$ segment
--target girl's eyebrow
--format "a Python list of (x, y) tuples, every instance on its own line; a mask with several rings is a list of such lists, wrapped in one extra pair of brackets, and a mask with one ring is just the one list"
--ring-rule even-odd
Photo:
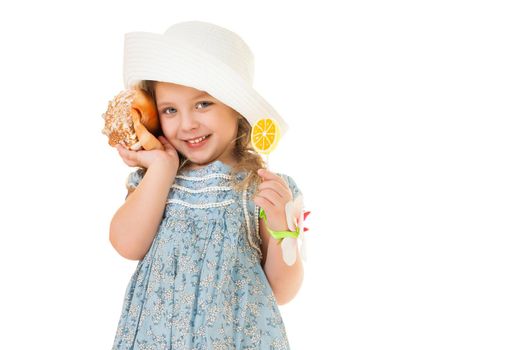
[[(209, 97), (208, 93), (207, 92), (203, 92), (194, 96), (191, 100), (196, 100), (202, 97)], [(163, 107), (161, 106), (173, 104), (173, 102), (168, 101), (158, 102), (157, 105), (159, 107)]]

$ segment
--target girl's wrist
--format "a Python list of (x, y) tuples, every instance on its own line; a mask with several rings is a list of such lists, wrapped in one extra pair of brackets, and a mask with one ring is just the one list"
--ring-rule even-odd
[(266, 214), (262, 208), (258, 217), (263, 218), (263, 219), (266, 224), (266, 229), (271, 236), (275, 239), (279, 241), (287, 237), (297, 238), (299, 235), (299, 229), (298, 227), (296, 231), (290, 231), (285, 229), (279, 230), (273, 230), (269, 227), (266, 215)]
[(179, 160), (168, 156), (162, 155), (153, 162), (152, 162), (151, 166), (160, 167), (168, 171), (174, 172), (176, 174), (178, 170), (179, 164)]

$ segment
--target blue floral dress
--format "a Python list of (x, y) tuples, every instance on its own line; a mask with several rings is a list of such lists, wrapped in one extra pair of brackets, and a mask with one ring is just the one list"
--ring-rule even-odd
[[(238, 192), (232, 188), (232, 183), (244, 179), (244, 172), (231, 175), (229, 166), (217, 160), (199, 169), (183, 171), (177, 175), (170, 190), (162, 220), (148, 252), (139, 262), (128, 284), (114, 342), (113, 349), (290, 349), (285, 329), (274, 295), (261, 265), (261, 256), (258, 217), (259, 209), (251, 199), (256, 190), (255, 185), (249, 186)], [(139, 168), (128, 176), (127, 187), (137, 187), (146, 170)], [(292, 178), (280, 174), (288, 183), (295, 198), (300, 192)]]

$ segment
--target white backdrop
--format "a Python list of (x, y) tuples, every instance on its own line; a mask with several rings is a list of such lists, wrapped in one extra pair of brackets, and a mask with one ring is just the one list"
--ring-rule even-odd
[(131, 31), (162, 32), (172, 24), (184, 20), (205, 20), (227, 27), (245, 39), (255, 54), (255, 86), (292, 127), (270, 159), (271, 169), (291, 175), (304, 193), (307, 208), (313, 211), (307, 222), (310, 247), (303, 286), (296, 299), (280, 308), (293, 349), (523, 349), (525, 345), (524, 160), (524, 12), (517, 1), (363, 1), (359, 2), (227, 1), (148, 1), (88, 2), (31, 1), (0, 5), (2, 126), (1, 219), (0, 289), (1, 347), (7, 349), (109, 349), (113, 341), (127, 283), (138, 262), (123, 259), (109, 244), (109, 221), (127, 193), (124, 184), (129, 169), (101, 133), (103, 113), (109, 100), (122, 88), (123, 33)]

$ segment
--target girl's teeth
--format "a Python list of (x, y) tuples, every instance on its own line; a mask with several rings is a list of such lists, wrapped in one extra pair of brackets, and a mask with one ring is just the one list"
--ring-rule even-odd
[(188, 142), (193, 144), (198, 143), (202, 141), (207, 137), (205, 136), (198, 139), (194, 140), (192, 140), (188, 141)]

